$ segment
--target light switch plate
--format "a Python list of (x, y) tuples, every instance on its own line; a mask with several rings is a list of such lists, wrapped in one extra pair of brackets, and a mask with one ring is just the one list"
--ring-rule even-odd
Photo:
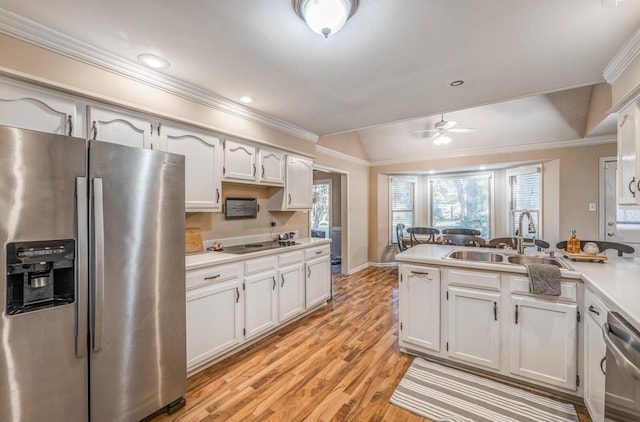
[(591, 211), (595, 212), (596, 210), (596, 203), (594, 202), (589, 202), (588, 205), (588, 210)]

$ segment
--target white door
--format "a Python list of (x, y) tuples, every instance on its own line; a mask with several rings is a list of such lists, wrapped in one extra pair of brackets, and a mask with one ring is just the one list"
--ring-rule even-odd
[(307, 309), (324, 302), (330, 297), (330, 293), (331, 273), (329, 256), (314, 260), (306, 261), (306, 267), (305, 300)]
[(287, 195), (285, 199), (287, 208), (292, 209), (308, 209), (312, 208), (313, 160), (300, 157), (295, 157), (287, 155), (286, 182), (285, 188)]
[(223, 179), (231, 181), (237, 180), (244, 181), (256, 181), (256, 147), (226, 139), (224, 142), (224, 158)]
[(201, 362), (220, 354), (242, 343), (242, 305), (241, 284), (239, 280), (227, 282), (221, 282), (187, 292), (186, 297), (187, 361), (187, 368), (190, 369)]
[(577, 305), (541, 300), (534, 298), (512, 296), (511, 301), (511, 373), (556, 386), (576, 391), (577, 360)]
[(407, 265), (400, 265), (400, 297), (399, 301), (400, 313), (400, 344), (404, 347), (436, 352), (440, 352), (440, 270), (435, 268)]
[[(602, 187), (601, 191), (603, 207), (601, 211), (601, 231), (600, 240), (627, 244), (633, 247), (635, 250), (634, 256), (640, 256), (640, 206), (618, 206), (616, 199), (617, 161), (615, 157), (602, 160), (601, 173), (601, 181)], [(614, 250), (607, 250), (606, 255), (615, 256), (618, 252)], [(626, 253), (625, 256), (631, 256)]]
[(264, 332), (274, 327), (277, 323), (278, 314), (277, 311), (277, 284), (275, 271), (270, 271), (245, 278), (245, 339), (248, 339)]
[(298, 315), (304, 310), (304, 276), (302, 263), (280, 269), (280, 284), (278, 292), (278, 304), (279, 322), (282, 322)]
[(500, 368), (500, 325), (498, 312), (500, 308), (500, 293), (454, 287), (449, 287), (448, 294), (448, 357), (495, 370)]

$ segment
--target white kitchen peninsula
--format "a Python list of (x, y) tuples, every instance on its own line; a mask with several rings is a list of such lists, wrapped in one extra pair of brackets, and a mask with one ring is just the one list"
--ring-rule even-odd
[(454, 249), (459, 250), (513, 254), (512, 250), (431, 245), (418, 245), (396, 256), (399, 266), (400, 348), (406, 352), (473, 367), (489, 373), (536, 385), (571, 395), (583, 396), (594, 420), (600, 420), (603, 379), (595, 367), (602, 357), (603, 341), (590, 323), (585, 329), (585, 321), (593, 308), (593, 296), (602, 303), (598, 307), (606, 317), (606, 310), (616, 311), (640, 330), (640, 283), (637, 275), (640, 269), (640, 258), (612, 257), (605, 263), (575, 262), (564, 260), (571, 268), (561, 270), (561, 296), (534, 295), (528, 292), (528, 279), (525, 266), (521, 265), (444, 258)]

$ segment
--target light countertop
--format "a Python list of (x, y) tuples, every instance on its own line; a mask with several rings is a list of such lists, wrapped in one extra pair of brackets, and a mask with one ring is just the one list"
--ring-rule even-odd
[(291, 252), (297, 250), (331, 243), (330, 239), (316, 238), (302, 238), (294, 240), (298, 245), (284, 247), (254, 252), (247, 254), (232, 254), (221, 252), (207, 252), (191, 254), (187, 255), (185, 259), (186, 263), (186, 270), (191, 270), (208, 266), (239, 261), (264, 256), (286, 252)]
[[(572, 269), (561, 269), (562, 278), (579, 279), (603, 300), (612, 310), (618, 312), (637, 329), (640, 330), (640, 258), (626, 257), (611, 257), (604, 263), (582, 262), (575, 262), (562, 258)], [(519, 265), (508, 265), (499, 263), (477, 262), (443, 258), (452, 249), (459, 249), (484, 250), (503, 253), (511, 253), (515, 252), (485, 248), (471, 248), (424, 244), (410, 248), (406, 251), (396, 255), (396, 260), (400, 262), (429, 264), (443, 266), (472, 268), (486, 270), (527, 274), (526, 267)]]

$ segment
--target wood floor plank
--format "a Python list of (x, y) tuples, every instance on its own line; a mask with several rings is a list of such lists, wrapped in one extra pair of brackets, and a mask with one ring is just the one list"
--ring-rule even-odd
[[(333, 275), (334, 297), (326, 307), (286, 327), (235, 355), (189, 378), (186, 407), (171, 415), (158, 416), (153, 422), (252, 421), (284, 422), (293, 421), (393, 421), (424, 422), (428, 420), (390, 404), (388, 399), (413, 360), (411, 356), (400, 353), (398, 345), (398, 309), (397, 270), (390, 268), (369, 268), (351, 276)], [(580, 422), (591, 422), (583, 409), (580, 413)]]

